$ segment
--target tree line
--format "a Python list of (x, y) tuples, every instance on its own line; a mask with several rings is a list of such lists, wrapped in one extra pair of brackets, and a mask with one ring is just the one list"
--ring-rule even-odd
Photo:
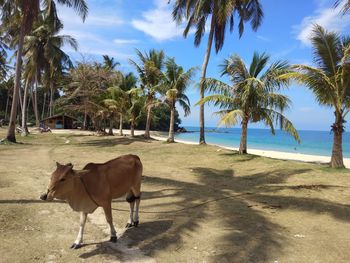
[[(80, 112), (84, 117), (83, 125), (86, 129), (90, 121), (97, 129), (105, 128), (108, 123), (110, 130), (118, 116), (121, 128), (125, 118), (133, 131), (142, 111), (145, 116), (145, 137), (149, 138), (150, 127), (156, 118), (156, 108), (165, 106), (169, 111), (169, 142), (174, 141), (174, 126), (176, 115), (176, 105), (182, 106), (186, 115), (190, 113), (189, 101), (185, 93), (193, 80), (195, 69), (184, 70), (181, 66), (177, 65), (174, 58), (167, 58), (163, 51), (151, 50), (147, 52), (136, 51), (137, 61), (130, 60), (138, 75), (124, 74), (115, 69), (116, 63), (106, 55), (104, 64), (81, 62), (73, 66), (69, 56), (62, 51), (63, 44), (67, 44), (76, 49), (77, 44), (73, 37), (58, 35), (63, 26), (57, 15), (56, 4), (63, 4), (74, 9), (84, 21), (88, 12), (88, 8), (84, 0), (73, 0), (59, 1), (49, 0), (41, 1), (1, 0), (1, 48), (0, 72), (3, 76), (2, 87), (13, 90), (11, 103), (7, 96), (6, 109), (11, 104), (7, 139), (15, 142), (15, 126), (18, 107), (22, 113), (22, 125), (25, 134), (27, 101), (32, 100), (36, 123), (39, 119), (38, 86), (45, 87), (44, 97), (42, 109), (46, 109), (52, 116), (55, 106), (69, 112)], [(350, 108), (350, 42), (349, 37), (330, 32), (316, 24), (311, 35), (315, 66), (301, 65), (290, 65), (285, 61), (270, 62), (270, 57), (266, 54), (254, 53), (251, 64), (247, 66), (237, 53), (224, 60), (221, 70), (223, 75), (229, 76), (231, 83), (227, 84), (218, 79), (205, 78), (213, 44), (217, 53), (222, 49), (227, 31), (232, 32), (237, 24), (239, 36), (243, 35), (246, 22), (256, 31), (262, 23), (264, 13), (259, 0), (224, 1), (204, 0), (199, 1), (175, 0), (173, 6), (173, 19), (179, 23), (186, 21), (187, 24), (183, 33), (185, 38), (194, 29), (194, 45), (199, 46), (206, 30), (206, 23), (210, 24), (207, 46), (199, 80), (200, 92), (200, 99), (197, 104), (200, 108), (200, 144), (205, 144), (204, 104), (213, 103), (220, 108), (221, 123), (230, 126), (240, 123), (243, 128), (239, 153), (247, 153), (247, 131), (249, 123), (263, 121), (274, 133), (275, 125), (288, 132), (298, 141), (300, 141), (297, 131), (283, 113), (291, 104), (289, 98), (279, 93), (280, 89), (287, 88), (292, 80), (298, 81), (312, 90), (318, 103), (334, 108), (335, 120), (331, 127), (334, 134), (334, 139), (331, 162), (331, 167), (344, 167), (342, 152), (342, 138), (345, 120)], [(5, 77), (7, 71), (6, 54), (6, 47), (15, 49), (16, 59), (14, 78)], [(335, 1), (335, 7), (343, 4), (341, 16), (350, 11), (350, 1)], [(210, 92), (209, 96), (205, 97), (205, 92)], [(56, 94), (59, 87), (62, 93)]]

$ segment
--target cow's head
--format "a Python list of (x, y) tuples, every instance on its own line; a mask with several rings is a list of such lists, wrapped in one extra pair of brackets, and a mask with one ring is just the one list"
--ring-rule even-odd
[(73, 177), (75, 173), (74, 174), (73, 166), (71, 163), (64, 165), (62, 165), (57, 162), (56, 164), (57, 166), (56, 170), (52, 173), (51, 179), (48, 188), (47, 193), (41, 195), (39, 199), (51, 201), (55, 198), (64, 200), (67, 193), (72, 191), (73, 189)]

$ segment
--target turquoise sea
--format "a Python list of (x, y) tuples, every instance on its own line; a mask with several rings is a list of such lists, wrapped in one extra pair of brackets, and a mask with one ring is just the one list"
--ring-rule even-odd
[[(248, 129), (248, 149), (254, 149), (280, 151), (294, 153), (298, 153), (316, 155), (327, 156), (331, 155), (333, 139), (333, 134), (329, 131), (320, 131), (298, 130), (301, 140), (301, 144), (299, 144), (289, 135), (283, 131), (277, 130), (275, 135), (272, 135), (270, 131), (266, 129), (252, 129)], [(241, 129), (237, 128), (206, 128), (206, 142), (209, 143), (224, 146), (238, 148), (240, 143)], [(193, 142), (199, 142), (199, 127), (185, 127), (188, 132), (186, 133), (176, 133), (176, 139)], [(343, 135), (343, 156), (350, 159), (350, 132), (345, 132)]]

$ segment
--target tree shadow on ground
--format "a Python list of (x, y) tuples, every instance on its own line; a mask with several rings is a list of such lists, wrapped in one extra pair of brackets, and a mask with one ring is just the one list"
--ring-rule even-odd
[(241, 162), (250, 161), (259, 158), (261, 158), (261, 156), (254, 155), (252, 154), (248, 154), (242, 155), (235, 151), (229, 152), (219, 154), (222, 156), (229, 157), (233, 157), (235, 158), (230, 161), (235, 162)]
[[(183, 235), (188, 232), (196, 233), (208, 219), (214, 217), (208, 209), (209, 205), (211, 210), (215, 210), (218, 215), (216, 221), (218, 218), (217, 230), (227, 229), (221, 239), (212, 244), (216, 254), (210, 257), (213, 262), (223, 262), (224, 259), (231, 263), (235, 257), (240, 259), (245, 258), (251, 260), (259, 258), (259, 260), (267, 259), (272, 249), (279, 250), (283, 237), (278, 234), (281, 230), (279, 226), (270, 222), (259, 213), (250, 208), (241, 196), (250, 193), (244, 193), (248, 188), (244, 187), (235, 195), (230, 196), (217, 185), (229, 180), (230, 176), (237, 183), (232, 170), (215, 171), (211, 169), (199, 168), (193, 168), (194, 172), (202, 177), (203, 184), (191, 183), (156, 177), (147, 176), (146, 180), (149, 184), (169, 187), (177, 189), (176, 194), (177, 198), (168, 202), (164, 201), (162, 205), (157, 204), (158, 216), (163, 219), (170, 218), (174, 219), (172, 226), (162, 234), (153, 236), (151, 232), (160, 232), (157, 224), (151, 225), (148, 230), (150, 234), (142, 237), (143, 227), (141, 223), (140, 228), (128, 232), (128, 236), (132, 241), (130, 245), (137, 245), (144, 251), (152, 256), (160, 249), (169, 248), (176, 250), (187, 244), (184, 244)], [(218, 173), (221, 178), (217, 181)], [(157, 192), (156, 196), (162, 198)], [(148, 205), (146, 209), (152, 209)], [(146, 199), (141, 202), (147, 203)], [(228, 187), (231, 187), (231, 181)], [(141, 209), (141, 216), (143, 212)]]
[(57, 200), (48, 201), (46, 202), (42, 200), (38, 199), (39, 200), (31, 199), (15, 199), (11, 200), (0, 200), (0, 204), (31, 204), (35, 203), (42, 204), (48, 203), (46, 204), (53, 203), (66, 203), (65, 201)]
[(120, 145), (128, 145), (132, 144), (136, 142), (150, 143), (153, 141), (139, 137), (135, 138), (127, 137), (121, 137), (117, 138), (113, 137), (106, 137), (108, 138), (99, 139), (95, 139), (83, 142), (80, 142), (76, 145), (81, 146), (101, 147), (112, 147)]
[[(297, 198), (299, 197), (261, 194), (268, 192), (274, 193), (279, 190), (275, 185), (285, 183), (290, 176), (309, 172), (309, 169), (290, 170), (286, 169), (279, 169), (244, 176), (236, 177), (234, 171), (230, 169), (219, 170), (200, 167), (190, 168), (199, 181), (195, 183), (150, 176), (145, 176), (145, 182), (156, 187), (162, 187), (176, 192), (168, 196), (166, 191), (159, 190), (152, 192), (146, 192), (141, 204), (141, 224), (139, 228), (132, 229), (126, 233), (131, 242), (129, 246), (138, 246), (150, 256), (155, 255), (157, 251), (167, 248), (173, 251), (181, 250), (181, 247), (192, 245), (185, 240), (186, 233), (200, 233), (202, 225), (212, 221), (216, 227), (215, 232), (221, 233), (215, 240), (212, 245), (215, 254), (207, 256), (211, 262), (259, 262), (273, 260), (279, 255), (287, 244), (285, 228), (269, 220), (261, 210), (275, 208), (280, 209), (290, 209), (310, 212), (318, 214), (329, 213), (338, 219), (345, 220), (350, 220), (350, 210), (349, 206), (313, 198)], [(165, 226), (156, 222), (143, 228), (142, 215), (153, 212), (159, 220), (169, 222), (170, 225)], [(256, 209), (250, 202), (258, 203), (260, 209)], [(162, 199), (162, 201), (152, 204), (156, 199)], [(332, 186), (323, 186), (327, 188)], [(320, 184), (318, 187), (323, 188)]]

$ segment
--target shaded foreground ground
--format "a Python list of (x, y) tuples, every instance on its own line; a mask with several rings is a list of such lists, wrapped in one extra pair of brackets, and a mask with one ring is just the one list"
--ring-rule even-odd
[[(348, 262), (350, 255), (350, 170), (332, 171), (325, 166), (288, 161), (282, 161), (249, 155), (243, 156), (215, 147), (174, 144), (123, 137), (100, 137), (69, 134), (41, 134), (22, 139), (23, 144), (0, 146), (0, 262), (211, 262)], [(79, 214), (71, 211), (67, 204), (60, 202), (45, 203), (37, 199), (45, 189), (56, 161), (64, 163), (72, 162), (78, 170), (88, 162), (103, 162), (125, 153), (139, 154), (144, 164), (143, 190), (139, 228), (123, 230), (128, 217), (128, 204), (122, 199), (113, 202), (113, 217), (121, 237), (116, 245), (105, 242), (108, 238), (104, 216), (99, 209), (88, 221), (84, 240), (87, 245), (77, 251), (68, 249), (78, 233)], [(4, 130), (0, 130), (0, 137), (4, 137)]]

